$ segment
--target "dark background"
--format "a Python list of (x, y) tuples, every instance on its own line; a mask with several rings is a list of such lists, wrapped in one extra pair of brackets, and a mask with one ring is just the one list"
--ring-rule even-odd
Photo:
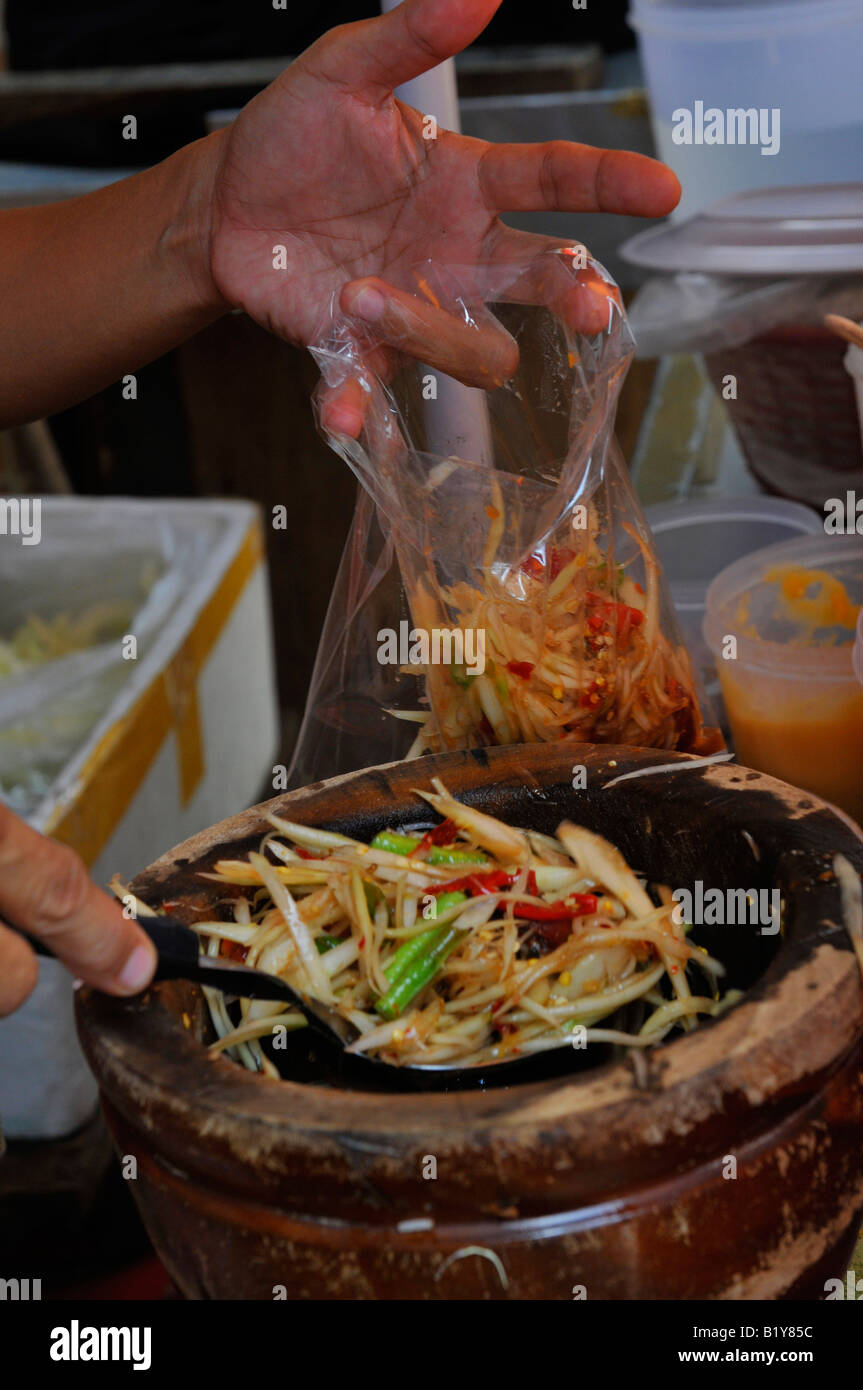
[[(274, 10), (270, 0), (181, 0), (181, 4), (162, 0), (92, 0), (82, 5), (63, 0), (6, 0), (10, 67), (23, 70), (210, 60), (299, 53), (325, 31), (335, 25), (379, 14), (380, 6), (360, 0), (330, 0), (320, 5), (303, 5), (300, 0), (287, 0), (288, 9)], [(574, 12), (569, 0), (506, 0), (480, 40), (484, 45), (572, 43), (576, 35), (579, 43), (598, 41), (609, 52), (632, 45), (632, 35), (624, 20), (628, 0), (590, 0), (587, 9)]]

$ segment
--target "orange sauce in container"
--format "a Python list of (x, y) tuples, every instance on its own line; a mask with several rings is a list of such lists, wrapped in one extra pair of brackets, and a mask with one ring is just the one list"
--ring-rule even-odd
[(708, 593), (705, 637), (715, 658), (738, 761), (822, 796), (863, 824), (863, 686), (855, 674), (853, 655), (857, 625), (863, 601), (863, 538), (824, 536), (784, 542), (737, 562), (718, 577)]
[(765, 771), (794, 785), (806, 788), (843, 809), (863, 825), (863, 688), (847, 696), (839, 690), (820, 693), (814, 698), (779, 698), (773, 709), (760, 708), (747, 689), (721, 672), (721, 686), (732, 729), (737, 758), (741, 764)]

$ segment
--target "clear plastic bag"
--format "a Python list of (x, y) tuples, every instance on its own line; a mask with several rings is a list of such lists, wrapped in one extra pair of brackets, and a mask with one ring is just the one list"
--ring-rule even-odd
[[(367, 403), (361, 437), (326, 436), (361, 481), (357, 507), (326, 620), (290, 777), (292, 785), (423, 752), (490, 744), (560, 740), (606, 742), (710, 752), (722, 740), (702, 724), (701, 697), (682, 645), (652, 542), (612, 434), (616, 399), (634, 347), (616, 285), (582, 247), (568, 244), (506, 269), (422, 267), (413, 271), (413, 289), (479, 328), (496, 321), (519, 345), (519, 370), (505, 385), (485, 391), (468, 388), (421, 364), (405, 362), (387, 379), (368, 368), (370, 341), (345, 319), (334, 320), (331, 339), (314, 351), (328, 395), (358, 377)], [(605, 327), (587, 337), (577, 326), (595, 319), (599, 305)]]

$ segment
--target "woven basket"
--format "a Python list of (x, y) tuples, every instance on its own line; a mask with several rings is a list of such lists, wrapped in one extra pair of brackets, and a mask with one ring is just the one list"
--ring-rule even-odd
[(723, 379), (732, 374), (737, 380), (737, 399), (725, 401), (733, 427), (751, 472), (769, 492), (821, 507), (829, 495), (852, 484), (854, 476), (863, 480), (863, 449), (853, 381), (842, 364), (848, 345), (826, 330), (816, 327), (779, 328), (742, 346), (706, 355), (705, 364), (714, 386), (722, 395)]

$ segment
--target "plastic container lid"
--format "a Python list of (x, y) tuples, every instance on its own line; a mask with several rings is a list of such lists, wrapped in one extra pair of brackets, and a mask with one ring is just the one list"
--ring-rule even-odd
[[(863, 608), (863, 537), (819, 535), (775, 544), (737, 561), (718, 575), (708, 589), (703, 638), (714, 655), (720, 654), (727, 633), (737, 637), (737, 666), (756, 668), (778, 678), (815, 683), (859, 680), (863, 662), (861, 643)], [(786, 568), (824, 572), (842, 582), (852, 603), (861, 606), (855, 634), (838, 623), (806, 629), (781, 601), (780, 584), (766, 577), (771, 571)]]
[[(678, 36), (688, 31), (689, 36), (726, 42), (730, 39), (759, 35), (770, 36), (780, 22), (784, 33), (798, 29), (810, 30), (846, 20), (860, 20), (860, 0), (818, 0), (817, 6), (810, 0), (632, 0), (632, 7), (626, 20), (633, 29)], [(732, 8), (735, 12), (732, 34), (729, 30), (727, 12)]]
[[(670, 10), (700, 12), (713, 12), (719, 14), (732, 7), (754, 11), (774, 11), (780, 8), (784, 10), (793, 9), (794, 4), (802, 8), (811, 6), (811, 0), (633, 0), (633, 8), (654, 11)], [(856, 7), (856, 0), (833, 0), (840, 5)], [(825, 5), (830, 4), (831, 0), (822, 0)]]
[(794, 536), (823, 535), (823, 520), (812, 510), (796, 502), (755, 494), (661, 504), (647, 508), (646, 514), (676, 607), (685, 609), (704, 608), (709, 585), (731, 562)]
[(645, 510), (668, 584), (683, 638), (709, 698), (714, 702), (722, 720), (722, 698), (713, 657), (703, 638), (703, 626), (709, 585), (730, 562), (789, 538), (823, 533), (823, 522), (811, 509), (790, 501), (755, 494), (733, 498), (715, 498), (660, 504)]
[(838, 183), (746, 191), (718, 200), (691, 218), (644, 231), (624, 243), (619, 252), (630, 263), (650, 269), (675, 273), (682, 271), (765, 276), (823, 274), (863, 271), (863, 183)]

